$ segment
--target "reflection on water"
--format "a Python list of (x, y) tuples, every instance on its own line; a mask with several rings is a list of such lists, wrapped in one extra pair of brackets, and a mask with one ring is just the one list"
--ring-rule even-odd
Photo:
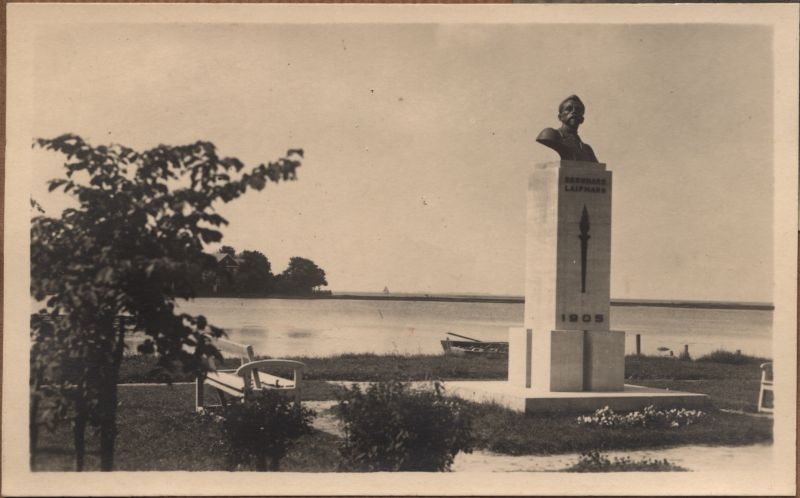
[(262, 327), (252, 326), (248, 325), (237, 329), (237, 336), (241, 338), (253, 339), (254, 338), (258, 340), (269, 333), (269, 329), (266, 327)]
[(288, 331), (287, 335), (291, 338), (305, 338), (312, 337), (316, 333), (312, 330), (304, 329), (293, 329)]
[[(441, 354), (440, 342), (448, 331), (488, 341), (508, 341), (508, 328), (522, 325), (523, 305), (516, 303), (473, 303), (406, 301), (253, 299), (230, 299), (204, 298), (180, 305), (182, 312), (205, 315), (210, 322), (225, 329), (230, 339), (253, 345), (257, 354), (276, 356), (326, 356), (347, 353), (366, 353)], [(643, 353), (658, 354), (657, 347), (667, 348), (679, 354), (687, 343), (695, 357), (717, 349), (740, 350), (745, 353), (771, 357), (772, 312), (756, 310), (719, 310), (643, 307), (611, 307), (611, 329), (626, 331), (626, 351), (634, 352), (636, 333), (641, 334)]]

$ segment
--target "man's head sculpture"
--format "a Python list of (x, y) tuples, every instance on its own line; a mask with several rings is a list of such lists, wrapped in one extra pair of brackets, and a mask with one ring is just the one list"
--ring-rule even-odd
[(584, 122), (585, 105), (583, 103), (577, 95), (571, 95), (559, 104), (559, 112), (558, 117), (565, 127), (566, 126), (574, 128), (577, 133), (578, 126)]
[(546, 128), (537, 136), (537, 141), (559, 153), (561, 159), (575, 161), (598, 162), (590, 146), (582, 142), (577, 132), (579, 127), (584, 121), (585, 106), (577, 95), (572, 95), (560, 102), (558, 117), (562, 124), (560, 129)]

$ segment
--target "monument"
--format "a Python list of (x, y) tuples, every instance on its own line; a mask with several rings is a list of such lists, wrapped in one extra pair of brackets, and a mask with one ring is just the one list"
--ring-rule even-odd
[(647, 405), (666, 406), (701, 407), (707, 402), (708, 396), (625, 385), (625, 332), (610, 329), (610, 307), (612, 174), (603, 163), (598, 162), (593, 149), (579, 137), (578, 128), (584, 122), (585, 106), (575, 94), (560, 103), (558, 117), (562, 124), (559, 129), (545, 128), (537, 138), (538, 142), (556, 151), (562, 160), (535, 165), (529, 177), (527, 198), (525, 300), (523, 326), (509, 329), (508, 382), (457, 382), (448, 384), (454, 394), (469, 399), (498, 402), (510, 408), (528, 412), (549, 411), (590, 411), (606, 406), (616, 409), (638, 409)]
[(527, 216), (525, 308), (524, 327), (510, 329), (509, 383), (543, 392), (623, 391), (625, 332), (609, 330), (612, 173), (598, 161), (591, 147), (580, 139), (577, 128), (584, 122), (585, 107), (577, 96), (571, 95), (559, 105), (560, 129), (545, 128), (536, 140), (557, 151), (562, 160), (536, 165), (529, 178)]

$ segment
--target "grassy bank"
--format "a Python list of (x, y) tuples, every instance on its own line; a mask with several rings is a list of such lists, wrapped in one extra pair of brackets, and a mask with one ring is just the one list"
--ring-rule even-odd
[[(716, 407), (755, 412), (760, 380), (760, 365), (765, 359), (740, 355), (716, 353), (706, 358), (685, 361), (670, 358), (643, 356), (628, 356), (625, 360), (626, 383), (708, 394)], [(315, 358), (297, 357), (308, 366), (305, 378), (312, 380), (384, 381), (393, 379), (410, 380), (502, 380), (507, 378), (507, 359), (465, 358), (437, 355), (387, 355), (350, 354), (331, 357)], [(130, 356), (123, 361), (120, 383), (149, 382), (164, 382), (171, 378), (173, 382), (194, 380), (179, 371), (168, 376), (166, 372), (155, 370), (155, 358), (147, 356)], [(230, 361), (226, 364), (230, 369), (238, 366), (238, 362)]]
[[(383, 381), (395, 379), (408, 380), (464, 380), (469, 379), (498, 380), (507, 378), (507, 359), (466, 358), (438, 355), (396, 355), (346, 354), (332, 357), (296, 357), (288, 358), (303, 362), (308, 367), (303, 377), (313, 380)], [(166, 372), (154, 370), (156, 363), (152, 356), (128, 356), (123, 362), (120, 378), (120, 383), (155, 382), (163, 382), (170, 378), (175, 382), (194, 380), (189, 375), (179, 372), (173, 372), (168, 376)], [(225, 368), (235, 368), (239, 365), (238, 361), (226, 359)]]

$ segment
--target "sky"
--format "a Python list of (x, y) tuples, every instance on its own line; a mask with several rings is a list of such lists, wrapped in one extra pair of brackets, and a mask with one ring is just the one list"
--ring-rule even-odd
[[(34, 49), (34, 134), (40, 138), (75, 132), (94, 144), (120, 143), (138, 149), (210, 139), (221, 153), (254, 165), (281, 157), (289, 148), (302, 147), (307, 153), (296, 182), (271, 185), (260, 193), (252, 192), (219, 210), (230, 222), (222, 243), (265, 253), (277, 274), (293, 255), (310, 258), (323, 268), (333, 291), (449, 293), (520, 295), (524, 294), (526, 189), (530, 171), (535, 163), (557, 160), (555, 152), (534, 142), (543, 127), (556, 127), (558, 102), (577, 93), (588, 108), (579, 134), (613, 173), (611, 298), (772, 301), (773, 207), (773, 70), (771, 29), (763, 26), (694, 24), (669, 25), (429, 24), (69, 24), (39, 32)], [(60, 203), (45, 191), (44, 180), (60, 175), (61, 159), (52, 153), (36, 152), (32, 195), (52, 214)]]

